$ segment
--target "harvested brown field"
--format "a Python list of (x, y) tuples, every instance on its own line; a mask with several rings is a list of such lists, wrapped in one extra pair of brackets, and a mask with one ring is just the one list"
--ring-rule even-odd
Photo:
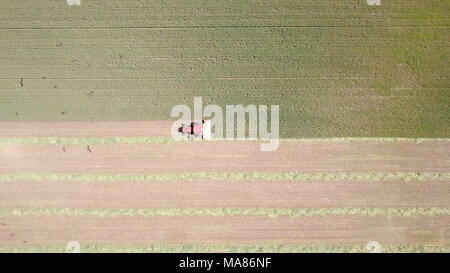
[(170, 138), (151, 128), (159, 127), (164, 132), (168, 132), (172, 122), (7, 122), (0, 125), (0, 251), (64, 251), (65, 243), (75, 240), (81, 243), (82, 251), (124, 251), (131, 252), (160, 251), (263, 251), (302, 252), (319, 251), (362, 252), (369, 241), (378, 241), (385, 251), (447, 252), (450, 244), (450, 142), (446, 139), (427, 140), (401, 139), (314, 139), (281, 141), (279, 149), (274, 152), (259, 152), (259, 142), (241, 141), (198, 141), (190, 142), (154, 141), (153, 137)]
[(289, 217), (270, 218), (262, 216), (251, 217), (243, 216), (207, 217), (189, 216), (185, 217), (171, 216), (139, 217), (126, 217), (106, 218), (83, 216), (72, 216), (53, 216), (1, 217), (2, 221), (7, 224), (2, 230), (0, 237), (4, 245), (23, 245), (25, 240), (30, 244), (37, 244), (62, 245), (75, 238), (82, 244), (148, 245), (153, 244), (259, 244), (275, 243), (282, 244), (306, 244), (355, 245), (374, 240), (378, 241), (382, 244), (444, 245), (449, 243), (448, 217), (397, 218), (387, 219), (383, 217), (342, 216), (310, 217), (301, 218)]
[(66, 207), (85, 208), (162, 208), (242, 207), (286, 208), (343, 207), (394, 207), (398, 208), (419, 207), (445, 207), (449, 205), (449, 181), (433, 181), (404, 183), (406, 181), (319, 181), (298, 183), (285, 181), (244, 181), (240, 180), (220, 181), (202, 179), (191, 181), (125, 181), (121, 182), (101, 181), (97, 182), (83, 181), (34, 181), (26, 180), (18, 182), (8, 182), (0, 183), (0, 207), (5, 208)]

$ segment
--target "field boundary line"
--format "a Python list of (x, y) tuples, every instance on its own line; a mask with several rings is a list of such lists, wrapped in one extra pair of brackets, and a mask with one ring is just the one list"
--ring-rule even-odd
[(343, 215), (372, 216), (376, 216), (389, 218), (394, 217), (410, 217), (425, 216), (429, 217), (438, 216), (450, 216), (450, 208), (420, 208), (371, 208), (355, 207), (333, 208), (294, 208), (290, 209), (286, 208), (231, 208), (225, 207), (223, 208), (135, 208), (129, 209), (125, 208), (111, 209), (60, 208), (0, 208), (0, 216), (13, 216), (17, 217), (36, 216), (84, 216), (105, 218), (124, 217), (142, 217), (163, 216), (167, 217), (182, 216), (186, 217), (195, 216), (220, 217), (239, 216), (245, 216), (249, 217), (256, 216), (264, 216), (272, 218), (285, 216), (290, 217), (334, 216)]
[(450, 138), (403, 138), (391, 137), (393, 138), (385, 137), (381, 138), (373, 137), (360, 137), (362, 138), (354, 137), (344, 137), (342, 138), (290, 138), (280, 139), (281, 142), (288, 142), (311, 143), (333, 143), (356, 142), (366, 142), (370, 143), (374, 142), (378, 143), (389, 142), (416, 143), (420, 143), (439, 142), (450, 143)]
[[(175, 140), (169, 137), (0, 137), (0, 146), (11, 145), (25, 146), (36, 145), (49, 145), (53, 144), (62, 145), (103, 145), (126, 144), (179, 144), (198, 143), (199, 140)], [(389, 143), (393, 142), (408, 143), (428, 143), (433, 142), (446, 143), (450, 143), (450, 138), (369, 138), (371, 137), (357, 138), (347, 137), (345, 138), (291, 138), (279, 139), (280, 142), (293, 143), (343, 143), (348, 142), (352, 143), (356, 142), (377, 143)], [(264, 142), (261, 140), (227, 140), (211, 140), (207, 142)]]
[(62, 145), (103, 145), (126, 144), (176, 144), (189, 143), (189, 141), (177, 141), (171, 138), (167, 137), (14, 137), (12, 138), (0, 138), (0, 146), (11, 145), (25, 146), (36, 145), (49, 145), (53, 144)]
[[(322, 244), (286, 245), (276, 243), (256, 244), (150, 244), (146, 245), (106, 244), (81, 244), (81, 252), (93, 253), (102, 252), (152, 253), (186, 253), (207, 252), (256, 253), (315, 253), (319, 252), (334, 253), (364, 253), (371, 252), (367, 249), (365, 244), (345, 245), (326, 245)], [(446, 253), (450, 252), (450, 246), (446, 245), (442, 246), (430, 245), (386, 244), (381, 244), (381, 249), (383, 252), (416, 253), (439, 252)], [(0, 253), (48, 252), (55, 253), (67, 252), (65, 245), (22, 245), (18, 246), (4, 246), (0, 247)]]
[(295, 182), (318, 181), (400, 181), (411, 182), (416, 181), (420, 182), (427, 181), (450, 181), (450, 173), (418, 172), (327, 172), (315, 173), (281, 172), (272, 173), (264, 172), (193, 172), (191, 173), (165, 173), (143, 174), (81, 174), (59, 173), (16, 173), (0, 174), (0, 182), (31, 181), (62, 181), (85, 182), (112, 182), (116, 181), (120, 182), (173, 181), (211, 180), (222, 181), (232, 180), (247, 181), (257, 180), (270, 181), (291, 181)]

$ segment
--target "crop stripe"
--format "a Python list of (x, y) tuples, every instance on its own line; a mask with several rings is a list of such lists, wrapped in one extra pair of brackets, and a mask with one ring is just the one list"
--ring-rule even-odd
[(140, 217), (163, 216), (211, 216), (215, 217), (236, 216), (265, 216), (274, 218), (283, 216), (294, 217), (328, 216), (331, 215), (350, 215), (369, 216), (392, 217), (441, 216), (446, 216), (450, 215), (450, 208), (365, 208), (361, 207), (333, 208), (233, 208), (227, 208), (130, 208), (108, 209), (78, 208), (0, 208), (0, 216), (15, 216), (19, 217), (34, 216), (92, 216), (104, 218), (121, 217)]
[[(48, 145), (52, 144), (65, 145), (101, 145), (124, 144), (170, 144), (195, 143), (195, 141), (187, 140), (177, 141), (169, 137), (145, 137), (140, 137), (7, 137), (0, 138), (0, 146), (9, 145), (27, 146), (32, 145)], [(297, 138), (279, 139), (280, 142), (295, 143), (333, 143), (356, 142), (381, 143), (386, 142), (420, 143), (433, 142), (450, 143), (450, 138), (372, 138), (366, 137), (368, 138)], [(259, 140), (212, 140), (213, 142), (218, 141), (230, 142), (231, 141), (237, 141), (254, 142)]]
[(273, 181), (292, 181), (296, 182), (309, 181), (403, 181), (407, 182), (416, 181), (450, 181), (450, 173), (420, 172), (328, 172), (312, 173), (290, 172), (194, 172), (190, 173), (162, 173), (140, 174), (92, 174), (58, 173), (12, 173), (0, 174), (0, 182), (27, 181), (76, 181), (80, 182), (119, 181), (129, 182), (138, 181), (176, 181), (199, 180), (214, 180), (225, 181), (229, 180), (250, 181), (254, 180)]
[[(169, 245), (163, 244), (137, 245), (122, 245), (100, 244), (80, 244), (80, 252), (84, 253), (109, 252), (144, 253), (191, 253), (216, 252), (239, 253), (315, 253), (319, 252), (324, 253), (366, 253), (371, 251), (364, 244), (360, 245), (291, 245), (269, 244), (240, 245), (224, 244), (173, 244)], [(400, 253), (404, 252), (411, 253), (418, 253), (439, 252), (446, 253), (450, 252), (450, 246), (418, 245), (396, 244), (398, 245), (385, 245), (381, 244), (381, 251), (391, 253)], [(5, 253), (44, 252), (59, 253), (68, 251), (64, 245), (23, 245), (19, 246), (0, 246), (0, 252)]]

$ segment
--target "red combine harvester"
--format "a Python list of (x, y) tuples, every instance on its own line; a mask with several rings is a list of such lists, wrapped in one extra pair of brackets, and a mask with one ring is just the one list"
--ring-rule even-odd
[(178, 131), (182, 134), (187, 136), (188, 138), (192, 137), (197, 138), (207, 139), (207, 140), (211, 139), (211, 127), (210, 120), (201, 120), (203, 121), (199, 122), (194, 121), (189, 124), (182, 124)]

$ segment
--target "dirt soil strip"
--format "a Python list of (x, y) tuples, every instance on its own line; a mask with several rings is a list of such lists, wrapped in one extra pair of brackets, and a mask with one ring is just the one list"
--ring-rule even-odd
[(450, 164), (450, 143), (344, 143), (281, 143), (279, 149), (273, 152), (260, 152), (260, 143), (252, 142), (196, 142), (177, 145), (143, 144), (130, 145), (120, 144), (84, 146), (80, 145), (65, 146), (56, 144), (23, 146), (8, 145), (0, 147), (0, 173), (26, 172), (69, 173), (158, 173), (226, 171), (241, 172), (255, 171), (272, 172), (292, 171), (297, 172), (346, 172), (375, 171), (448, 172)]
[(229, 181), (199, 180), (195, 181), (159, 181), (107, 182), (97, 181), (93, 182), (38, 181), (0, 182), (0, 208), (37, 208), (41, 207), (54, 208), (62, 207), (75, 208), (169, 208), (234, 207), (302, 208), (327, 207), (395, 207), (399, 208), (414, 207), (450, 207), (450, 181), (428, 181), (407, 183), (403, 181), (334, 181), (318, 181), (297, 183), (286, 181), (241, 181), (237, 180)]
[(206, 217), (198, 216), (172, 217), (126, 217), (104, 218), (84, 216), (32, 216), (24, 217), (0, 216), (0, 240), (3, 246), (30, 244), (64, 244), (75, 239), (82, 244), (129, 244), (138, 245), (158, 243), (167, 244), (207, 244), (212, 243), (235, 244), (258, 244), (265, 243), (292, 244), (361, 244), (376, 240), (382, 244), (409, 244), (448, 245), (450, 241), (449, 216), (427, 217), (393, 218), (358, 216), (354, 215), (336, 216), (328, 216), (297, 218), (293, 217), (284, 217), (272, 218), (257, 216)]

